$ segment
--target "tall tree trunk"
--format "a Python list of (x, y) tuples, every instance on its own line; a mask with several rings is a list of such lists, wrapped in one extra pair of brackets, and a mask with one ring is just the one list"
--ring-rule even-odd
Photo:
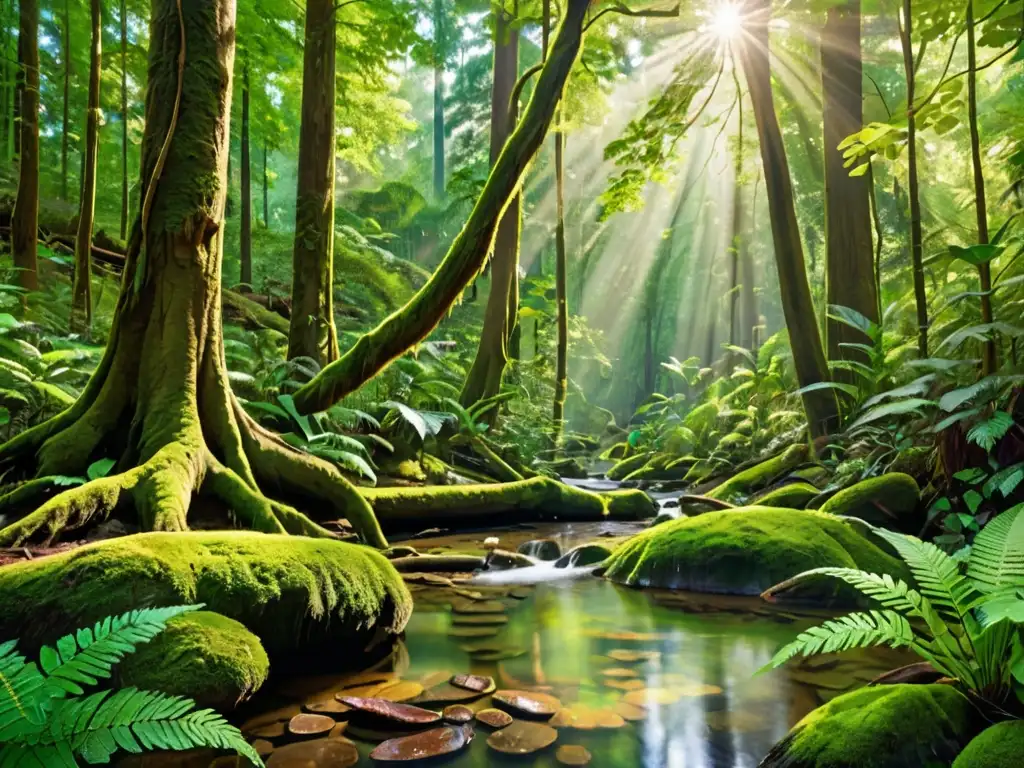
[(127, 27), (127, 0), (121, 0), (120, 7), (121, 76), (122, 150), (121, 218), (120, 223), (120, 236), (122, 240), (126, 240), (128, 235), (129, 206), (129, 180), (128, 159), (129, 131), (128, 127), (129, 117), (127, 74), (127, 46), (128, 42)]
[(337, 361), (329, 366), (295, 394), (295, 403), (301, 412), (309, 413), (325, 409), (366, 382), (395, 359), (426, 338), (449, 311), (484, 264), (500, 216), (521, 182), (525, 169), (542, 144), (581, 44), (583, 24), (590, 0), (568, 0), (563, 21), (524, 115), (492, 170), (482, 192), (467, 221), (432, 277), (404, 306), (362, 337)]
[(21, 150), (21, 135), (22, 131), (21, 120), (21, 114), (23, 106), (23, 94), (25, 86), (24, 43), (24, 38), (20, 31), (20, 4), (19, 7), (19, 32), (16, 45), (17, 63), (13, 114), (12, 121), (13, 151), (12, 158), (20, 158)]
[[(829, 8), (821, 40), (821, 51), (827, 260), (826, 264), (827, 304), (849, 307), (877, 323), (879, 319), (873, 267), (869, 182), (867, 176), (851, 177), (838, 146), (848, 136), (860, 130), (863, 122), (862, 95), (861, 24), (860, 0), (848, 0), (845, 4)], [(829, 359), (867, 362), (866, 355), (842, 344), (870, 342), (865, 335), (846, 324), (828, 318), (826, 325)], [(853, 372), (836, 370), (835, 378), (852, 382), (857, 379)]]
[(19, 0), (19, 46), (23, 80), (20, 111), (21, 125), (19, 146), (20, 158), (19, 185), (12, 220), (12, 252), (14, 264), (18, 270), (18, 280), (23, 289), (38, 290), (37, 255), (39, 189), (39, 52), (38, 41), (39, 9), (37, 0)]
[[(966, 18), (968, 49), (968, 92), (969, 120), (978, 240), (978, 244), (989, 244), (989, 239), (985, 183), (983, 172), (977, 110), (977, 67), (975, 33), (974, 4), (973, 0), (968, 0)], [(981, 309), (982, 323), (989, 324), (993, 322), (991, 295), (992, 284), (990, 262), (978, 265), (981, 294)], [(982, 366), (982, 375), (987, 376), (993, 374), (998, 367), (997, 348), (993, 330), (983, 345)]]
[(83, 393), (71, 408), (0, 446), (0, 465), (4, 472), (83, 475), (90, 462), (107, 455), (118, 459), (111, 475), (62, 492), (0, 531), (0, 547), (52, 539), (62, 532), (105, 520), (115, 511), (134, 510), (142, 530), (182, 531), (189, 526), (191, 502), (198, 496), (231, 513), (238, 524), (266, 532), (329, 536), (328, 532), (291, 507), (263, 494), (270, 492), (302, 500), (306, 508), (324, 515), (346, 515), (369, 545), (387, 546), (369, 505), (331, 465), (294, 450), (253, 422), (231, 393), (224, 364), (221, 306), (222, 232), (234, 54), (235, 0), (184, 2), (153, 0), (145, 131), (142, 150), (143, 209), (126, 256), (125, 276), (105, 355)]
[(63, 43), (62, 56), (64, 65), (63, 82), (62, 144), (61, 149), (61, 200), (68, 201), (68, 167), (70, 132), (69, 108), (70, 94), (71, 59), (71, 40), (70, 23), (69, 0), (65, 0), (62, 22), (63, 28)]
[[(459, 399), (467, 407), (478, 401), (494, 396), (499, 392), (509, 357), (510, 345), (518, 315), (518, 267), (521, 209), (521, 196), (517, 193), (506, 209), (495, 238), (491, 263), (491, 283), (478, 350)], [(495, 11), (494, 54), (491, 113), (490, 153), (491, 167), (495, 166), (515, 121), (515, 105), (510, 104), (518, 72), (518, 51), (519, 33), (512, 17), (500, 9)]]
[(241, 218), (240, 241), (240, 283), (252, 287), (252, 217), (250, 151), (250, 101), (249, 68), (247, 60), (243, 68), (242, 107), (241, 146)]
[(266, 136), (264, 137), (263, 144), (263, 166), (262, 170), (263, 182), (262, 186), (263, 196), (263, 216), (265, 228), (270, 229), (269, 212), (269, 187), (268, 164), (268, 149)]
[(917, 165), (916, 120), (914, 108), (916, 77), (912, 37), (912, 0), (902, 0), (903, 17), (900, 32), (907, 92), (908, 114), (908, 190), (911, 222), (911, 252), (918, 332), (918, 351), (921, 358), (928, 358), (928, 313), (924, 274), (923, 253), (922, 219)]
[(99, 142), (100, 92), (102, 57), (102, 17), (101, 0), (90, 0), (91, 24), (91, 50), (85, 147), (78, 226), (75, 248), (75, 266), (73, 288), (72, 325), (80, 329), (87, 329), (91, 326), (92, 314), (91, 285), (91, 250), (95, 211), (96, 185)]
[(338, 347), (333, 315), (333, 267), (335, 200), (335, 69), (336, 47), (334, 0), (308, 0), (306, 15), (303, 79), (293, 270), (292, 298), (288, 358), (303, 356), (314, 358), (324, 365), (338, 358)]
[(445, 137), (444, 90), (445, 50), (446, 44), (445, 33), (444, 0), (434, 0), (435, 59), (434, 63), (433, 124), (433, 179), (434, 197), (437, 202), (442, 202), (445, 197)]
[[(557, 341), (553, 414), (556, 446), (561, 438), (565, 416), (565, 404), (567, 396), (568, 333), (567, 284), (567, 255), (565, 231), (564, 172), (564, 150), (565, 138), (561, 124), (563, 108), (559, 107), (556, 117), (558, 123), (555, 134), (556, 224), (555, 250), (556, 254), (556, 309)], [(543, 53), (547, 59), (551, 21), (551, 0), (544, 1)]]
[[(747, 82), (757, 126), (772, 228), (775, 257), (779, 278), (784, 315), (789, 333), (794, 363), (801, 388), (829, 381), (828, 371), (808, 282), (794, 202), (791, 178), (782, 136), (774, 107), (769, 59), (769, 21), (771, 13), (770, 0), (754, 0), (747, 5), (750, 10), (746, 24), (748, 38), (738, 51)], [(821, 388), (803, 393), (803, 401), (812, 438), (824, 435), (838, 426), (838, 406), (833, 390)]]

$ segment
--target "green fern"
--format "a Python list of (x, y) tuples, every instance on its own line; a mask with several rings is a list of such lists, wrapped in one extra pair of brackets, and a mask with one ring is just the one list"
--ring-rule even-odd
[(915, 641), (913, 630), (908, 620), (897, 612), (888, 610), (853, 613), (836, 620), (830, 620), (804, 631), (792, 642), (780, 649), (769, 663), (767, 668), (777, 667), (799, 655), (806, 656), (884, 645), (895, 647), (912, 646)]
[(1024, 587), (1024, 505), (1017, 505), (991, 520), (975, 538), (968, 564), (968, 576), (981, 592), (990, 593), (1013, 587)]

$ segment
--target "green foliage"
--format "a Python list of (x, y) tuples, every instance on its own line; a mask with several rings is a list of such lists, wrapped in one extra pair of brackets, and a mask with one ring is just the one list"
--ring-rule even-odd
[(257, 766), (263, 763), (235, 727), (211, 710), (196, 710), (193, 700), (129, 687), (115, 691), (103, 690), (86, 695), (84, 686), (93, 686), (111, 676), (113, 665), (164, 630), (169, 619), (203, 606), (181, 606), (137, 610), (104, 620), (60, 639), (55, 646), (43, 645), (38, 666), (16, 652), (16, 640), (0, 645), (0, 766), (36, 765), (75, 766), (79, 758), (88, 764), (107, 763), (118, 750), (136, 753), (157, 749), (184, 750), (200, 747), (234, 750)]
[(913, 573), (915, 589), (902, 580), (851, 569), (820, 568), (798, 575), (794, 581), (825, 576), (843, 581), (887, 609), (858, 613), (807, 630), (779, 651), (768, 666), (777, 667), (796, 656), (874, 646), (908, 647), (943, 673), (958, 680), (965, 688), (1000, 703), (1010, 691), (1021, 641), (1017, 628), (1024, 616), (1024, 513), (1024, 505), (1019, 505), (998, 516), (980, 532), (967, 559), (967, 574), (962, 573), (958, 563), (936, 546), (910, 536), (875, 528), (873, 532), (895, 549)]

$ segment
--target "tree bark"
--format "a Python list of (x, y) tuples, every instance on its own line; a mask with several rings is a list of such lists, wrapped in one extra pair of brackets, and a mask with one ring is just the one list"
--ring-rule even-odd
[(583, 23), (590, 0), (569, 0), (563, 22), (522, 119), (498, 159), (471, 214), (440, 265), (426, 285), (402, 308), (359, 339), (353, 347), (296, 393), (295, 402), (301, 412), (308, 413), (326, 409), (373, 377), (393, 360), (427, 337), (448, 312), (483, 266), (501, 214), (517, 189), (527, 166), (543, 142), (567, 78), (580, 49)]
[(241, 218), (240, 241), (240, 281), (243, 285), (252, 286), (252, 217), (250, 151), (250, 94), (248, 61), (243, 68), (241, 145)]
[(78, 330), (87, 330), (91, 327), (92, 313), (91, 286), (91, 251), (95, 212), (96, 184), (99, 142), (100, 93), (102, 57), (102, 17), (101, 0), (90, 0), (91, 26), (91, 51), (84, 161), (79, 212), (79, 220), (75, 248), (75, 267), (73, 285), (72, 325)]
[(61, 200), (68, 201), (68, 167), (70, 132), (69, 108), (70, 94), (71, 59), (71, 41), (69, 0), (65, 0), (63, 19), (63, 43), (62, 56), (64, 65), (63, 84), (62, 142), (61, 147)]
[(911, 252), (918, 333), (918, 353), (922, 359), (928, 357), (928, 310), (924, 275), (922, 221), (917, 162), (915, 100), (916, 75), (912, 39), (912, 0), (902, 0), (903, 20), (900, 32), (907, 92), (908, 114), (908, 191), (911, 222)]
[[(989, 244), (989, 239), (985, 183), (983, 172), (977, 110), (977, 67), (975, 33), (974, 4), (973, 0), (968, 0), (966, 18), (968, 49), (968, 92), (969, 120), (978, 240), (978, 244)], [(992, 284), (990, 262), (978, 265), (980, 287), (982, 294), (980, 298), (982, 323), (989, 324), (993, 322), (993, 314), (991, 298)], [(998, 369), (998, 358), (996, 342), (992, 331), (982, 347), (982, 376), (989, 376)]]
[(18, 282), (24, 288), (31, 291), (38, 290), (37, 259), (38, 210), (39, 200), (39, 54), (38, 39), (39, 9), (37, 0), (19, 0), (19, 46), (23, 77), (21, 92), (20, 164), (18, 192), (12, 219), (12, 252), (14, 264), (18, 271)]
[(268, 492), (305, 501), (327, 519), (346, 515), (367, 543), (380, 547), (387, 545), (368, 503), (328, 464), (293, 449), (254, 423), (231, 393), (224, 362), (221, 307), (222, 232), (234, 56), (235, 0), (192, 2), (153, 0), (145, 131), (142, 150), (143, 207), (126, 258), (123, 285), (105, 354), (86, 388), (71, 409), (0, 446), (0, 469), (14, 477), (34, 468), (37, 477), (59, 474), (83, 475), (90, 463), (101, 457), (117, 458), (111, 475), (64, 491), (0, 531), (0, 547), (40, 540), (51, 541), (62, 533), (94, 524), (126, 510), (134, 510), (142, 530), (185, 531), (193, 498), (199, 496), (224, 509), (241, 526), (269, 532), (322, 536), (332, 535), (293, 508), (264, 494)]
[(129, 182), (128, 157), (129, 133), (128, 129), (129, 115), (127, 76), (127, 0), (121, 0), (120, 7), (121, 70), (121, 100), (122, 122), (122, 170), (121, 203), (120, 236), (123, 241), (127, 239), (128, 234), (129, 204)]
[[(564, 158), (565, 138), (561, 125), (557, 125), (555, 133), (556, 226), (555, 238), (556, 264), (556, 311), (557, 341), (555, 375), (555, 389), (553, 407), (553, 421), (556, 447), (559, 443), (564, 427), (568, 379), (567, 371), (568, 361), (567, 259), (565, 227), (564, 176)], [(551, 0), (544, 1), (543, 51), (547, 58), (551, 21)], [(563, 109), (560, 105), (556, 118), (561, 123)]]
[[(827, 304), (849, 307), (876, 323), (879, 319), (874, 277), (868, 180), (867, 176), (851, 177), (838, 146), (846, 137), (860, 130), (863, 122), (860, 0), (849, 0), (844, 4), (830, 8), (822, 35), (821, 48), (827, 260), (826, 264)], [(826, 325), (829, 361), (854, 360), (867, 363), (867, 355), (841, 344), (870, 342), (867, 336), (846, 324), (828, 318)], [(852, 371), (836, 370), (836, 379), (853, 382), (858, 379)]]
[[(510, 354), (510, 344), (518, 316), (518, 267), (521, 212), (521, 196), (517, 193), (509, 204), (501, 221), (494, 242), (491, 263), (491, 283), (478, 350), (460, 396), (461, 403), (466, 407), (495, 395), (499, 392)], [(491, 168), (494, 168), (516, 120), (516, 106), (511, 101), (518, 73), (518, 54), (519, 32), (513, 25), (514, 19), (502, 9), (495, 11), (494, 54), (491, 108), (490, 145)]]
[[(799, 384), (803, 388), (829, 381), (828, 371), (808, 282), (794, 202), (791, 178), (781, 132), (774, 107), (770, 73), (768, 24), (771, 13), (770, 0), (754, 0), (749, 3), (746, 25), (747, 42), (739, 47), (738, 53), (747, 82), (758, 131), (784, 315), (789, 333), (794, 363)], [(811, 437), (826, 435), (838, 426), (838, 405), (832, 389), (820, 388), (802, 394)]]
[(443, 202), (445, 198), (445, 137), (444, 90), (445, 50), (446, 43), (445, 34), (444, 0), (434, 0), (435, 59), (434, 63), (433, 124), (433, 184), (435, 201)]
[(336, 51), (335, 12), (333, 0), (308, 0), (306, 15), (295, 237), (293, 259), (292, 310), (288, 352), (289, 359), (301, 356), (310, 357), (325, 365), (337, 359), (338, 347), (333, 315), (333, 269), (335, 196), (335, 113)]
[(263, 144), (263, 182), (262, 186), (263, 196), (263, 215), (265, 228), (270, 229), (269, 212), (269, 187), (268, 164), (268, 149), (266, 136), (264, 137)]

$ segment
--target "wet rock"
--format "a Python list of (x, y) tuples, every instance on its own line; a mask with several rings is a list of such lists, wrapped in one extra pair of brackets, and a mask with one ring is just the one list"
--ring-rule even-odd
[(492, 733), (488, 738), (487, 743), (490, 748), (502, 753), (512, 755), (525, 755), (535, 753), (548, 747), (556, 741), (558, 737), (557, 731), (549, 726), (538, 723), (525, 721), (514, 721), (508, 726)]
[(275, 749), (266, 762), (266, 768), (347, 768), (356, 764), (359, 760), (358, 750), (352, 742), (343, 738), (322, 738), (288, 745)]
[(285, 734), (287, 722), (272, 722), (245, 730), (244, 732), (253, 737), (265, 739), (276, 739), (280, 738)]
[(805, 509), (810, 501), (819, 494), (819, 490), (814, 486), (808, 483), (799, 482), (783, 485), (757, 497), (753, 503), (759, 506), (774, 507), (794, 509)]
[(518, 547), (518, 553), (543, 561), (557, 561), (562, 555), (561, 548), (559, 544), (552, 539), (537, 539), (525, 542)]
[(838, 697), (807, 715), (769, 753), (762, 763), (763, 768), (831, 768), (835, 766), (871, 766), (875, 768), (904, 768), (908, 766), (949, 765), (985, 724), (970, 701), (953, 686), (931, 684), (927, 685), (890, 685), (865, 688)]
[(326, 735), (333, 729), (336, 723), (334, 719), (328, 716), (319, 714), (298, 714), (288, 722), (288, 732), (295, 736), (303, 738), (309, 738)]
[(323, 696), (308, 700), (303, 704), (303, 708), (309, 713), (327, 715), (342, 714), (351, 710), (349, 707), (336, 699), (333, 694), (324, 694)]
[(452, 609), (454, 613), (463, 614), (483, 614), (504, 613), (506, 609), (504, 604), (496, 600), (476, 600), (461, 598), (452, 602)]
[(499, 634), (501, 627), (484, 625), (480, 626), (455, 625), (449, 631), (448, 636), (454, 638), (459, 639), (493, 637)]
[(495, 683), (494, 679), (488, 676), (483, 676), (464, 674), (456, 674), (450, 679), (451, 685), (481, 694), (486, 694), (495, 690)]
[(555, 561), (556, 568), (581, 567), (596, 565), (607, 559), (611, 554), (611, 550), (603, 545), (590, 543), (576, 547)]
[(252, 748), (260, 757), (265, 759), (274, 750), (274, 746), (270, 741), (263, 739), (255, 739), (251, 744)]
[(471, 726), (459, 726), (438, 728), (411, 735), (388, 740), (377, 746), (370, 754), (370, 758), (377, 762), (404, 762), (428, 759), (452, 754), (465, 748), (472, 740), (474, 733)]
[(626, 702), (619, 702), (612, 708), (616, 713), (625, 720), (629, 722), (639, 722), (645, 720), (649, 714), (646, 707)]
[(494, 703), (507, 710), (514, 715), (537, 719), (546, 719), (552, 717), (562, 706), (560, 701), (555, 697), (543, 693), (512, 690), (502, 690), (495, 693), (492, 698)]
[(920, 521), (915, 513), (920, 501), (920, 490), (915, 480), (908, 475), (900, 473), (890, 473), (859, 482), (837, 493), (821, 506), (821, 512), (837, 515), (855, 517), (876, 525), (905, 530), (916, 529)]
[(636, 678), (628, 679), (623, 679), (607, 678), (602, 680), (602, 684), (607, 687), (628, 692), (643, 689), (647, 685), (641, 680)]
[(506, 570), (530, 567), (534, 566), (534, 561), (527, 555), (517, 552), (513, 553), (505, 550), (495, 549), (490, 553), (486, 565), (489, 570)]
[(509, 620), (507, 615), (501, 614), (461, 614), (453, 613), (452, 618), (453, 625), (503, 625), (507, 624)]
[(405, 681), (400, 680), (383, 684), (372, 697), (383, 699), (394, 702), (405, 702), (413, 700), (423, 693), (424, 689), (420, 683), (412, 681)]
[(953, 768), (1020, 768), (1024, 759), (1024, 721), (1019, 720), (1000, 723), (986, 729), (972, 740), (953, 763)]
[(585, 747), (578, 745), (560, 745), (556, 751), (556, 759), (560, 764), (568, 766), (584, 766), (590, 763), (592, 758), (591, 754)]
[(477, 721), (485, 725), (494, 729), (498, 729), (506, 727), (513, 722), (512, 716), (501, 710), (492, 708), (488, 708), (477, 712), (475, 716)]
[(419, 556), (420, 553), (414, 547), (406, 546), (393, 546), (382, 552), (387, 559), (394, 559), (408, 557), (414, 557)]
[(638, 674), (636, 670), (631, 668), (607, 668), (600, 671), (602, 675), (608, 678), (636, 678)]
[(442, 710), (442, 715), (443, 719), (451, 723), (458, 724), (466, 724), (470, 722), (474, 719), (474, 712), (470, 708), (463, 705), (450, 705)]
[(614, 649), (608, 652), (607, 656), (612, 659), (624, 663), (635, 663), (647, 661), (657, 661), (661, 656), (661, 652), (654, 650)]
[(339, 697), (340, 701), (359, 713), (373, 719), (411, 727), (423, 727), (439, 722), (441, 717), (438, 713), (413, 705), (372, 698), (345, 697)]

